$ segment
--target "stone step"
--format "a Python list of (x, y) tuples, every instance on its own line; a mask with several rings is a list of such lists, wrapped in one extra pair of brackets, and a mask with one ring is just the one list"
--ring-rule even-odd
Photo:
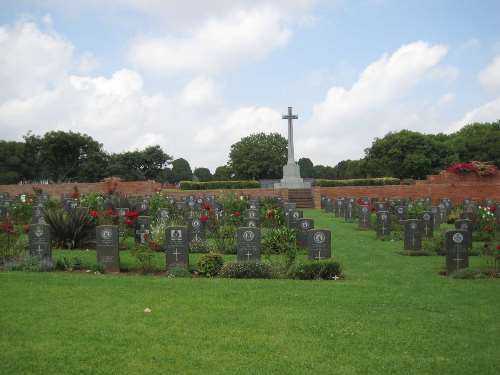
[(298, 208), (314, 208), (314, 202), (311, 189), (288, 189), (288, 201), (296, 204)]

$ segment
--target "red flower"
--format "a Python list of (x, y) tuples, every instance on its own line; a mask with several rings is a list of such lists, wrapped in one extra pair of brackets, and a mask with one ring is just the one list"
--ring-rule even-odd
[(206, 215), (201, 215), (200, 217), (200, 221), (203, 223), (207, 222), (209, 219), (210, 218)]
[(12, 223), (8, 221), (4, 223), (1, 226), (2, 231), (9, 234), (14, 233), (14, 227)]
[(90, 213), (89, 213), (91, 217), (96, 218), (98, 217), (98, 215), (97, 211), (90, 211)]
[(492, 205), (494, 206), (489, 207), (490, 212), (495, 213), (496, 211), (496, 206)]
[(496, 249), (500, 251), (500, 244), (496, 246)]
[(233, 216), (239, 217), (241, 214), (239, 211), (235, 211), (234, 213), (233, 211)]
[(133, 220), (129, 219), (126, 219), (125, 222), (125, 224), (129, 226), (133, 226), (134, 223)]
[(203, 210), (210, 211), (211, 209), (210, 205), (206, 202), (202, 203), (201, 207)]
[(29, 224), (25, 224), (24, 226), (23, 224), (23, 229), (25, 233), (29, 233), (30, 226)]
[(131, 219), (136, 218), (140, 215), (139, 211), (128, 211), (126, 215), (127, 218)]
[(273, 210), (268, 210), (270, 211), (267, 211), (266, 216), (269, 220), (270, 219), (274, 218), (275, 212)]
[(492, 232), (493, 230), (491, 226), (487, 226), (483, 229), (487, 232)]

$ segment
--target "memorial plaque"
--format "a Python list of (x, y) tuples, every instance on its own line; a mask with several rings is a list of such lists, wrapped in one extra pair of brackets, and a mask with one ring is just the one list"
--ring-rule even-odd
[(344, 216), (345, 221), (351, 222), (352, 221), (353, 221), (355, 215), (354, 214), (354, 203), (349, 200), (345, 205)]
[(138, 209), (142, 215), (146, 216), (148, 212), (149, 206), (149, 201), (146, 199), (144, 199), (140, 201)]
[(295, 210), (290, 213), (290, 227), (297, 229), (298, 227), (298, 223), (301, 218), (303, 218), (303, 211), (301, 210)]
[(40, 205), (34, 205), (33, 208), (32, 213), (32, 217), (31, 224), (46, 224), (43, 209), (43, 205), (39, 204)]
[(455, 228), (461, 230), (465, 232), (464, 245), (465, 245), (467, 249), (471, 249), (472, 245), (473, 223), (471, 220), (467, 219), (461, 219), (455, 221)]
[(240, 261), (250, 262), (251, 261), (255, 262), (260, 261), (261, 245), (261, 231), (257, 228), (243, 227), (238, 229), (237, 234), (237, 260)]
[(434, 226), (433, 213), (430, 211), (425, 211), (420, 215), (420, 219), (422, 234), (425, 239), (429, 239), (433, 237)]
[(433, 215), (433, 221), (434, 229), (438, 229), (439, 228), (441, 223), (440, 220), (440, 210), (438, 206), (432, 206), (431, 209), (431, 211)]
[(410, 219), (405, 221), (404, 226), (404, 250), (411, 251), (420, 251), (422, 248), (422, 233), (420, 230), (419, 221), (416, 219)]
[(448, 219), (448, 216), (446, 206), (445, 204), (441, 202), (438, 206), (439, 210), (439, 215), (440, 215), (439, 219), (440, 223), (446, 223)]
[(164, 222), (168, 221), (170, 218), (170, 213), (168, 209), (166, 208), (159, 208), (157, 211), (157, 216), (158, 220), (160, 220)]
[(188, 238), (190, 242), (193, 241), (204, 241), (205, 239), (205, 225), (203, 224), (199, 218), (194, 218), (189, 221), (188, 230)]
[(377, 212), (380, 211), (387, 211), (387, 204), (384, 202), (378, 202), (375, 204), (375, 208)]
[(97, 262), (103, 267), (106, 272), (120, 272), (119, 240), (118, 227), (113, 225), (101, 225), (96, 227), (96, 244)]
[(51, 241), (50, 226), (46, 224), (34, 224), (30, 225), (29, 234), (29, 250), (30, 256), (34, 257), (38, 257), (42, 261), (50, 263), (52, 262), (51, 253)]
[(451, 230), (446, 232), (445, 246), (446, 248), (446, 263), (448, 275), (452, 273), (468, 267), (469, 265), (467, 240), (466, 239), (467, 234), (466, 231), (460, 230)]
[(308, 251), (308, 258), (312, 260), (317, 260), (328, 259), (332, 257), (331, 244), (331, 233), (329, 230), (317, 229), (312, 229), (308, 231), (307, 243)]
[(388, 212), (386, 211), (379, 211), (376, 213), (377, 223), (377, 229), (376, 227), (377, 238), (383, 238), (389, 235), (390, 235), (390, 217)]
[(367, 229), (371, 227), (371, 222), (370, 220), (371, 216), (371, 212), (368, 206), (366, 205), (362, 205), (364, 206), (360, 206), (359, 212), (358, 225), (360, 229)]
[(135, 241), (138, 243), (144, 244), (146, 243), (146, 239), (150, 232), (150, 226), (151, 218), (148, 216), (140, 216), (136, 218), (135, 233)]
[(244, 218), (258, 221), (259, 219), (259, 211), (256, 209), (246, 209), (244, 213)]
[(183, 226), (172, 226), (166, 228), (166, 258), (167, 270), (177, 267), (188, 268), (189, 264), (188, 237), (187, 232), (187, 228)]
[(314, 229), (314, 220), (312, 219), (306, 218), (302, 218), (298, 220), (297, 235), (297, 242), (298, 246), (305, 247), (307, 246), (307, 238), (308, 232), (310, 229)]
[(344, 217), (345, 207), (345, 203), (343, 198), (338, 198), (337, 200), (336, 198), (335, 215), (337, 217)]
[(285, 202), (283, 206), (283, 207), (284, 212), (286, 212), (290, 210), (295, 210), (296, 208), (296, 203)]

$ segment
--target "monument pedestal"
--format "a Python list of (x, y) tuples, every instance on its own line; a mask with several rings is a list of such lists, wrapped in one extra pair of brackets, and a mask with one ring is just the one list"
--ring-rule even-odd
[(274, 187), (277, 188), (300, 189), (304, 189), (311, 188), (310, 182), (305, 182), (300, 176), (300, 169), (299, 165), (295, 162), (288, 162), (283, 168), (283, 177), (279, 183), (275, 183)]

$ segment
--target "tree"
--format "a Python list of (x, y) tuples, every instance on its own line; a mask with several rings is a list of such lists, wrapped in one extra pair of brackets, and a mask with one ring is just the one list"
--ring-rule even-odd
[(0, 141), (0, 184), (15, 184), (22, 180), (25, 176), (24, 154), (25, 144), (21, 142), (9, 141)]
[(225, 165), (226, 166), (221, 166), (217, 167), (214, 173), (213, 178), (215, 180), (221, 181), (226, 180), (230, 180), (234, 174), (229, 166)]
[(160, 180), (164, 179), (165, 168), (167, 167), (172, 158), (162, 150), (160, 146), (156, 145), (157, 146), (150, 146), (141, 151), (139, 150), (126, 152), (112, 155), (109, 165), (108, 174), (119, 177), (125, 180)]
[(193, 175), (192, 172), (191, 168), (189, 164), (185, 159), (181, 158), (177, 159), (172, 162), (172, 182), (176, 183), (180, 181), (187, 180), (191, 180)]
[(477, 160), (478, 161), (493, 162), (500, 168), (500, 120), (492, 123), (475, 123), (467, 125), (457, 132), (452, 134), (448, 137), (448, 143), (455, 155), (455, 161), (465, 162)]
[(300, 174), (302, 178), (313, 178), (314, 176), (314, 167), (312, 161), (308, 158), (301, 158), (298, 160), (298, 164), (300, 168)]
[(102, 149), (102, 145), (87, 135), (78, 133), (59, 131), (52, 131), (47, 133), (41, 138), (28, 134), (25, 139), (35, 148), (29, 152), (34, 158), (33, 163), (41, 169), (39, 173), (32, 173), (41, 177), (45, 177), (53, 181), (59, 182), (76, 180), (95, 181), (102, 179), (105, 175), (106, 165), (106, 155)]
[(336, 177), (336, 173), (334, 168), (329, 166), (317, 165), (316, 164), (313, 168), (314, 172), (314, 178), (323, 179), (335, 179)]
[(208, 168), (200, 167), (199, 168), (195, 168), (193, 175), (197, 177), (199, 181), (206, 182), (204, 181), (209, 181), (212, 179), (212, 175), (209, 169)]
[(235, 174), (237, 179), (277, 179), (282, 177), (282, 167), (287, 163), (287, 140), (278, 133), (274, 133), (267, 135), (264, 133), (258, 133), (243, 138), (238, 142), (231, 146), (228, 164)]
[(406, 130), (394, 133), (392, 131), (380, 139), (376, 138), (371, 147), (366, 150), (366, 166), (367, 174), (374, 177), (390, 176), (400, 178), (410, 178), (421, 179), (426, 177), (426, 175), (436, 173), (446, 167), (453, 153), (450, 147), (439, 137)]
[(362, 178), (366, 177), (365, 166), (366, 168), (366, 162), (364, 159), (356, 160), (348, 160), (350, 159), (339, 162), (334, 168), (337, 179), (349, 179)]

